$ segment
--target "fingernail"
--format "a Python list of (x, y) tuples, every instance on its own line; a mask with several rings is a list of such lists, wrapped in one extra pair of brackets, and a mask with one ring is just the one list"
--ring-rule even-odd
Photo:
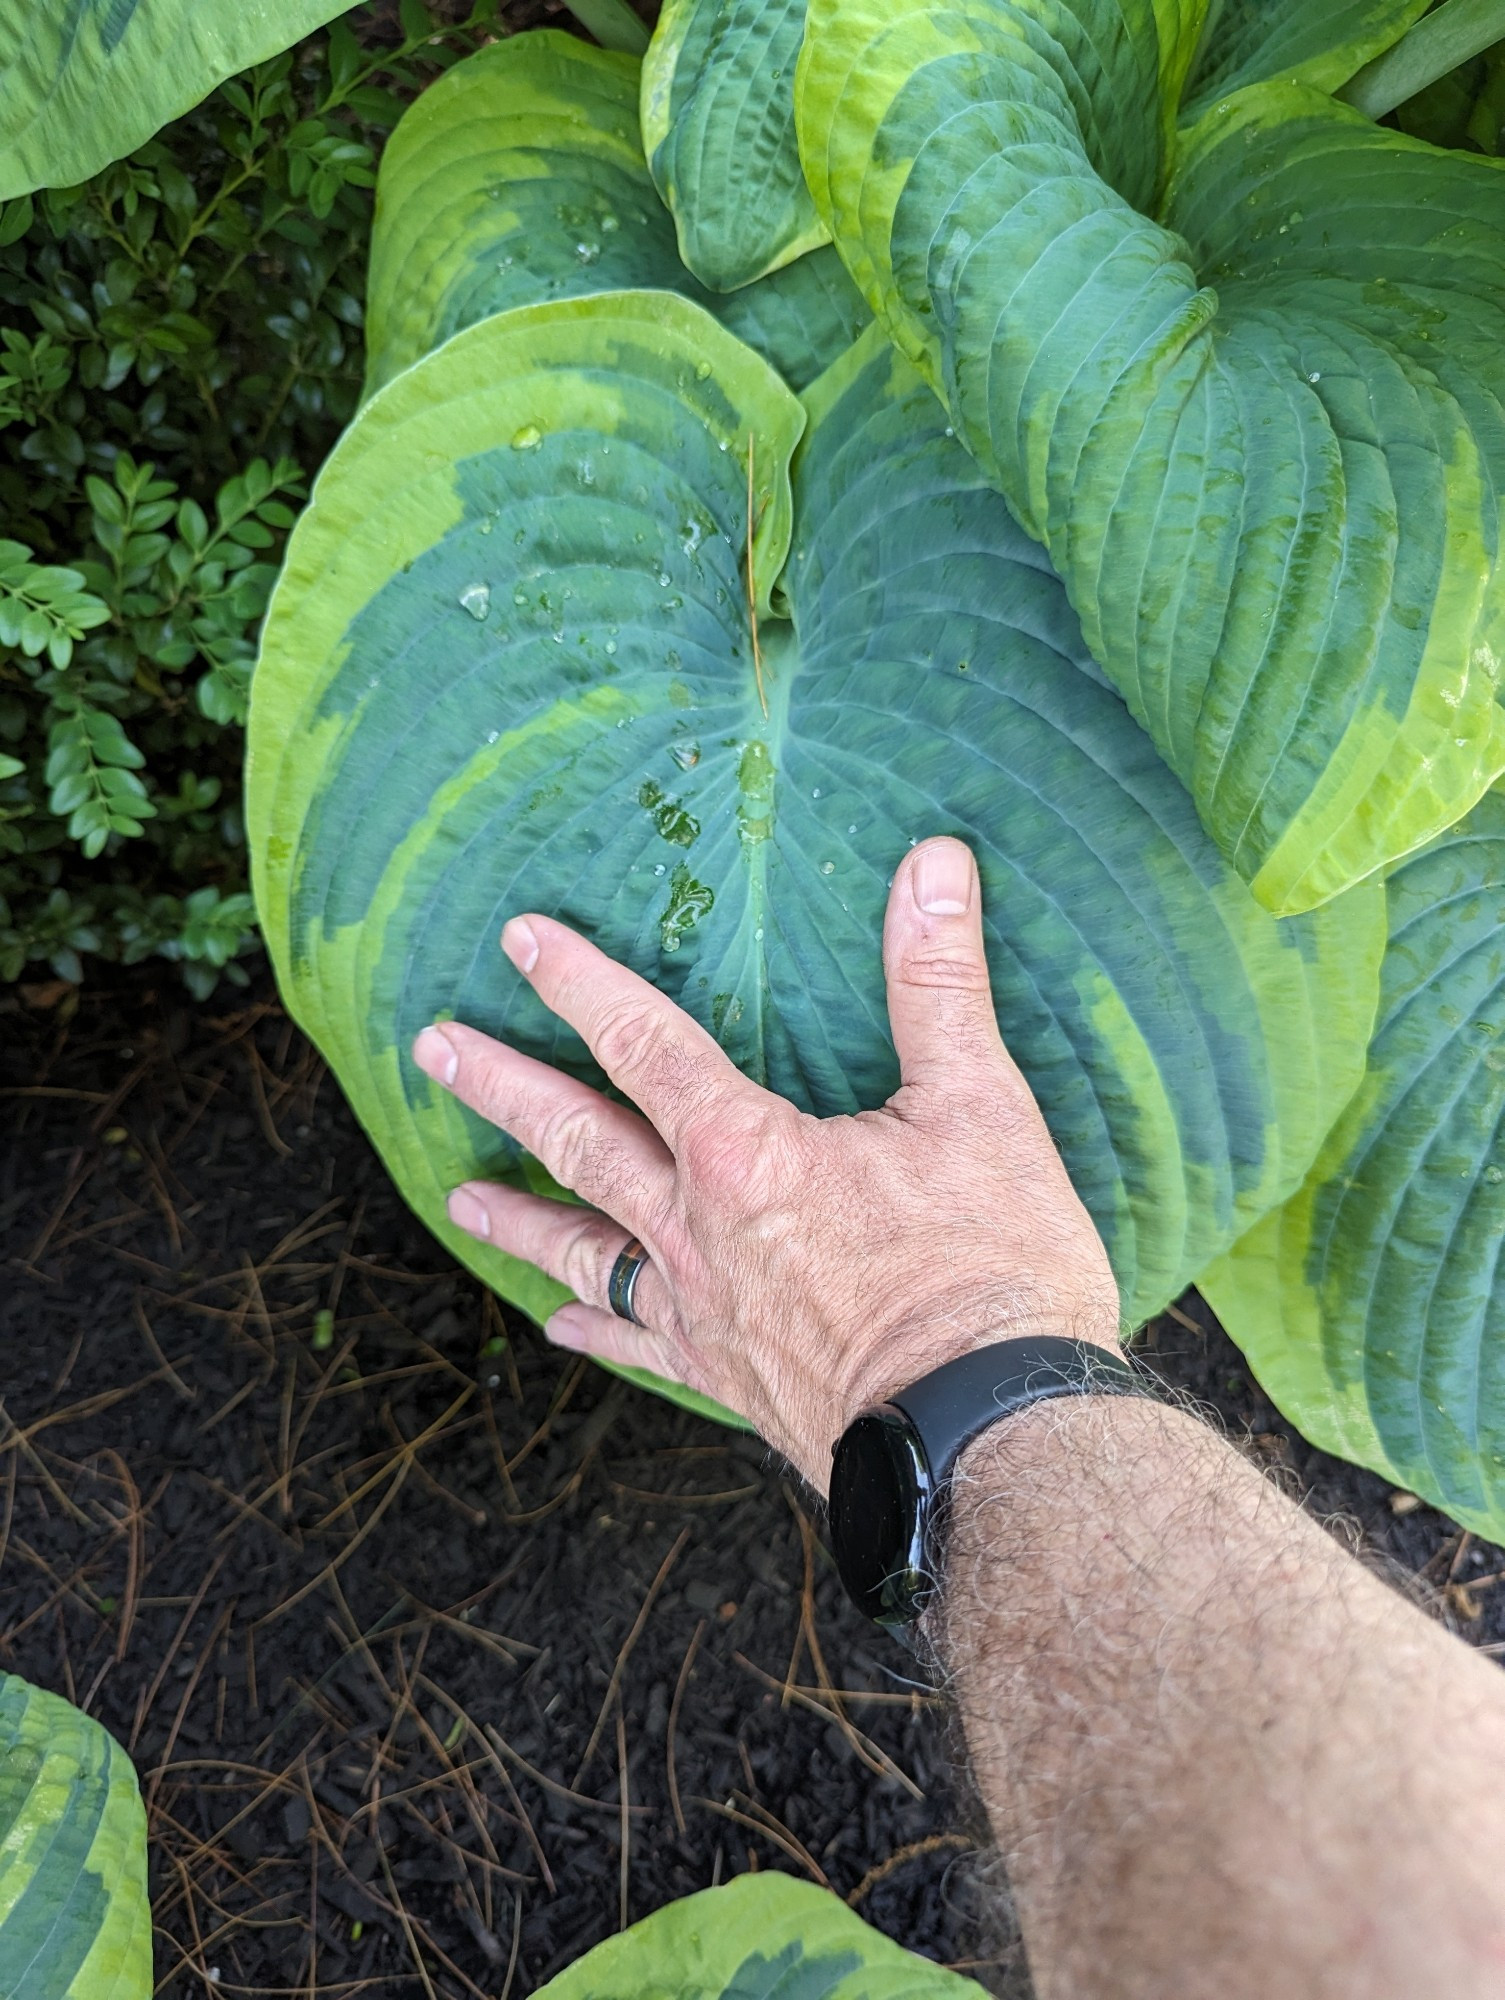
[(551, 1343), (578, 1352), (587, 1347), (589, 1339), (589, 1321), (579, 1307), (565, 1306), (550, 1317), (544, 1328), (545, 1336)]
[(521, 973), (528, 974), (535, 967), (539, 954), (539, 944), (536, 934), (525, 918), (514, 918), (505, 925), (500, 940), (501, 948)]
[(451, 1192), (446, 1203), (450, 1221), (473, 1236), (483, 1239), (490, 1239), (491, 1223), (489, 1212), (484, 1203), (469, 1187), (461, 1185)]
[(430, 1077), (446, 1086), (453, 1086), (458, 1070), (459, 1056), (455, 1045), (439, 1026), (431, 1025), (424, 1028), (416, 1038), (413, 1049), (413, 1057), (419, 1068)]
[(936, 915), (963, 915), (970, 909), (974, 875), (973, 863), (967, 850), (957, 841), (945, 840), (928, 845), (916, 856), (912, 878), (914, 900), (922, 911)]

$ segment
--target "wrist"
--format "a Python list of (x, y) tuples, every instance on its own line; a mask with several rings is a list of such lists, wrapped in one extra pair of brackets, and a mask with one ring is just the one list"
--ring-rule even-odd
[(825, 1446), (826, 1452), (859, 1413), (889, 1401), (928, 1374), (967, 1353), (1011, 1340), (1043, 1337), (1068, 1339), (1086, 1346), (1097, 1347), (1119, 1360), (1123, 1355), (1116, 1299), (1112, 1307), (1070, 1314), (1050, 1313), (1018, 1314), (971, 1328), (932, 1321), (900, 1323), (864, 1352), (839, 1398), (835, 1433)]

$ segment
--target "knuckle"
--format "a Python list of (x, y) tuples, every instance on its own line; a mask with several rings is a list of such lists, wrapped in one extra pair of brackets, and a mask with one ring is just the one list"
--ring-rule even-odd
[(593, 1042), (594, 1052), (604, 1069), (613, 1074), (623, 1070), (643, 1071), (661, 1061), (664, 1038), (663, 1030), (650, 1009), (635, 1002), (617, 1005), (604, 1015), (597, 1026)]
[(599, 1218), (583, 1217), (580, 1221), (568, 1226), (560, 1254), (559, 1278), (580, 1298), (588, 1303), (600, 1305), (605, 1301), (607, 1273), (604, 1263), (604, 1234)]
[(591, 1177), (591, 1168), (600, 1150), (600, 1136), (593, 1107), (587, 1103), (568, 1103), (546, 1115), (537, 1135), (536, 1151), (557, 1181), (574, 1191)]
[(938, 939), (916, 947), (906, 956), (900, 975), (904, 983), (915, 986), (978, 994), (988, 994), (989, 976), (985, 960), (977, 953)]

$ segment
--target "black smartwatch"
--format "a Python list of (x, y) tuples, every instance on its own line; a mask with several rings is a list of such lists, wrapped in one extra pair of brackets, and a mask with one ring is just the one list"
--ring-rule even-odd
[(946, 1494), (957, 1459), (968, 1444), (993, 1423), (1044, 1399), (1089, 1393), (1148, 1394), (1136, 1370), (1104, 1348), (1057, 1337), (1012, 1339), (974, 1350), (934, 1370), (889, 1401), (859, 1413), (834, 1446), (829, 1505), (830, 1534), (837, 1567), (848, 1594), (866, 1615), (881, 1625), (904, 1626), (918, 1619), (936, 1589), (940, 1568), (939, 1536)]

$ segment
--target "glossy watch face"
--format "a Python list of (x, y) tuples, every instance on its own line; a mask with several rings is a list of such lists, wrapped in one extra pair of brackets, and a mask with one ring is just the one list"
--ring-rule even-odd
[(898, 1410), (885, 1410), (860, 1417), (844, 1433), (833, 1461), (829, 1526), (838, 1569), (851, 1598), (871, 1619), (884, 1624), (907, 1624), (917, 1616), (933, 1586), (924, 1564), (924, 1524), (932, 1484), (920, 1441), (906, 1418)]

